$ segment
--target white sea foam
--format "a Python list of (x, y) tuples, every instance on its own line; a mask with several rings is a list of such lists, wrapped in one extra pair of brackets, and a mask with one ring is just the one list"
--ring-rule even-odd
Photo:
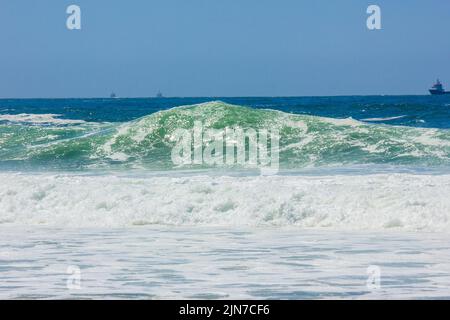
[(58, 125), (67, 124), (81, 124), (86, 122), (82, 120), (63, 119), (57, 118), (62, 115), (56, 114), (29, 114), (23, 113), (21, 114), (6, 114), (0, 115), (0, 121), (17, 122), (25, 123), (44, 124), (60, 124)]
[(399, 119), (406, 117), (406, 115), (402, 115), (400, 116), (387, 117), (381, 118), (370, 118), (360, 120), (362, 121), (367, 121), (374, 122), (383, 121), (387, 121)]
[(438, 130), (436, 129), (428, 129), (427, 131), (423, 131), (423, 133), (415, 138), (415, 141), (420, 143), (424, 145), (434, 146), (443, 147), (450, 147), (450, 141), (443, 140), (435, 137), (438, 136)]
[(351, 117), (345, 118), (335, 118), (321, 117), (317, 117), (315, 118), (319, 119), (324, 122), (339, 126), (343, 126), (358, 127), (362, 125), (363, 125), (363, 123)]
[(339, 230), (377, 230), (392, 229), (414, 231), (437, 231), (450, 232), (450, 175), (379, 174), (367, 175), (236, 177), (224, 176), (157, 177), (143, 178), (109, 176), (37, 175), (2, 173), (0, 177), (0, 223), (6, 225), (28, 225), (113, 227), (154, 224), (173, 225), (269, 226), (290, 226)]

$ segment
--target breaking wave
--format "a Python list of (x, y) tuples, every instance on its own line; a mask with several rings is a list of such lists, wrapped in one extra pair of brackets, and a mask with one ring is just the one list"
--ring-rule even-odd
[(429, 129), (365, 123), (350, 118), (346, 119), (325, 118), (315, 116), (291, 114), (273, 110), (254, 109), (216, 101), (196, 105), (180, 107), (162, 111), (126, 123), (91, 123), (78, 120), (59, 119), (56, 114), (41, 115), (2, 115), (0, 119), (0, 165), (16, 168), (48, 168), (68, 170), (135, 168), (154, 170), (170, 170), (175, 168), (171, 160), (171, 150), (175, 144), (173, 135), (178, 128), (191, 129), (196, 121), (201, 121), (205, 129), (243, 128), (262, 129), (277, 129), (280, 133), (280, 144), (279, 148), (281, 168), (292, 169), (311, 167), (370, 164), (383, 164), (425, 166), (448, 166), (450, 162), (450, 131), (445, 129)]

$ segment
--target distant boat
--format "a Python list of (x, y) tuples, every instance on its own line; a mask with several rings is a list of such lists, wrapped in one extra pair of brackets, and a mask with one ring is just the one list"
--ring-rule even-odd
[(113, 92), (110, 94), (110, 98), (113, 99), (117, 98), (116, 94)]
[(164, 97), (162, 93), (160, 92), (162, 91), (158, 91), (158, 92), (156, 96), (158, 98), (163, 98)]
[(450, 91), (445, 91), (443, 86), (439, 79), (438, 78), (436, 82), (429, 90), (430, 94), (433, 95), (439, 95), (450, 94)]

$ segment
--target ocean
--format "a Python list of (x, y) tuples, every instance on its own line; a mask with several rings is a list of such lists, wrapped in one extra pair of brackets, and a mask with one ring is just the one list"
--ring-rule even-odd
[[(0, 106), (0, 298), (51, 298), (226, 299), (296, 299), (449, 298), (450, 276), (450, 96), (350, 96), (346, 97), (200, 98), (33, 99), (2, 99)], [(277, 156), (277, 170), (267, 174), (246, 162), (200, 162), (174, 163), (173, 154), (178, 130), (191, 130), (198, 122), (204, 130), (223, 131), (232, 128), (252, 130), (259, 135), (269, 129), (278, 134), (277, 149), (273, 140), (265, 147)], [(260, 141), (252, 141), (251, 134), (243, 146), (261, 148)], [(224, 158), (230, 154), (228, 149), (223, 149)]]

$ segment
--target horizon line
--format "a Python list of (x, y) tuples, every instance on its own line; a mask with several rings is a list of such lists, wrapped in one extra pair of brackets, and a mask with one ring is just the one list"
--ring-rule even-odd
[(24, 97), (20, 98), (8, 97), (0, 97), (0, 100), (59, 100), (92, 99), (92, 100), (97, 99), (115, 100), (126, 99), (161, 99), (159, 100), (167, 99), (204, 98), (306, 98), (347, 97), (375, 97), (388, 96), (392, 97), (401, 96), (431, 96), (433, 95), (423, 93), (425, 94), (358, 94), (350, 95), (352, 94), (330, 95), (289, 95), (261, 96), (257, 95), (241, 96), (165, 96), (161, 97), (151, 96), (141, 96), (115, 97), (113, 98), (105, 96), (79, 97)]

